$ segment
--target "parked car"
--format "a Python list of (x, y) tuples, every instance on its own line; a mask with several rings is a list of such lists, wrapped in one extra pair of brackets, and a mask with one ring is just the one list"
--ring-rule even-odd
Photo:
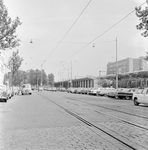
[(133, 98), (132, 99), (134, 103), (135, 106), (136, 104), (136, 106), (140, 104), (148, 104), (148, 88), (144, 88), (146, 89), (140, 89), (135, 93), (133, 94)]
[(111, 92), (113, 93), (109, 95), (112, 95), (110, 97), (118, 99), (118, 92), (120, 92), (125, 88), (117, 88), (119, 89), (115, 89), (115, 91)]
[(82, 88), (81, 93), (82, 94), (88, 94), (91, 90), (93, 88)]
[(118, 98), (121, 99), (128, 99), (126, 100), (132, 99), (133, 95), (133, 93), (137, 90), (135, 89), (130, 89), (126, 88), (122, 90), (123, 91), (118, 92)]
[(92, 95), (97, 95), (97, 90), (100, 88), (97, 87), (95, 87), (91, 89), (89, 94)]
[(98, 97), (100, 94), (100, 92), (103, 87), (101, 87), (97, 89), (96, 94)]
[(106, 94), (105, 95), (109, 97), (113, 96), (112, 95), (112, 91), (113, 92), (117, 89), (113, 88), (109, 88), (106, 92)]
[(12, 87), (6, 86), (7, 94), (8, 99), (12, 98), (15, 94), (15, 90), (12, 89)]
[(87, 88), (85, 87), (84, 86), (81, 90), (81, 94), (86, 94), (87, 92)]
[(76, 90), (77, 95), (78, 94), (81, 94), (81, 91), (84, 89), (82, 87), (78, 87)]
[(99, 94), (101, 96), (105, 96), (106, 95), (109, 88), (101, 88)]
[(50, 90), (50, 91), (55, 92), (57, 91), (56, 87), (52, 87)]
[(71, 87), (69, 88), (68, 88), (67, 92), (70, 93), (74, 93), (76, 88), (72, 87)]
[(116, 98), (117, 92), (120, 90), (118, 89), (112, 89), (112, 90), (108, 92), (107, 96), (111, 98)]
[(0, 101), (5, 102), (7, 102), (8, 98), (7, 88), (6, 85), (2, 85), (1, 83), (0, 88)]
[(29, 94), (31, 95), (32, 93), (31, 85), (29, 84), (23, 84), (21, 88), (21, 91), (22, 95)]
[(43, 86), (39, 86), (38, 89), (38, 91), (43, 91), (44, 90)]
[(89, 95), (91, 91), (92, 87), (88, 87), (90, 88), (87, 88), (87, 93), (85, 94)]
[(59, 91), (64, 92), (66, 91), (66, 88), (62, 87), (59, 89)]

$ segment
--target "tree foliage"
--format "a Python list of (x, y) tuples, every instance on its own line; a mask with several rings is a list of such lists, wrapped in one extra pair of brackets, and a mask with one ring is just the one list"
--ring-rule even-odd
[(3, 2), (3, 0), (0, 0), (0, 49), (3, 50), (7, 50), (9, 47), (9, 49), (13, 48), (17, 46), (19, 46), (19, 42), (20, 40), (18, 39), (16, 33), (15, 35), (16, 29), (20, 24), (21, 26), (21, 23), (18, 17), (14, 20), (11, 19), (8, 15), (8, 11), (5, 6)]
[(18, 49), (15, 53), (15, 50), (12, 54), (12, 57), (11, 55), (8, 61), (8, 66), (12, 73), (12, 76), (17, 72), (21, 65), (23, 61), (23, 58), (19, 56), (19, 52)]
[[(30, 69), (32, 70), (25, 71), (21, 70), (17, 70), (14, 75), (12, 79), (12, 74), (10, 72), (6, 74), (5, 73), (4, 80), (4, 84), (8, 84), (6, 83), (9, 82), (13, 83), (14, 86), (20, 86), (21, 84), (25, 84), (29, 83), (34, 86), (40, 86), (41, 84), (41, 70), (35, 69), (37, 70)], [(43, 85), (46, 86), (47, 84), (47, 76), (44, 70), (42, 70), (42, 77)]]
[(19, 56), (19, 52), (17, 49), (17, 51), (12, 53), (12, 57), (11, 55), (8, 61), (8, 67), (11, 71), (11, 84), (13, 84), (14, 79), (15, 75), (19, 69), (23, 61), (23, 58)]
[[(123, 74), (119, 74), (118, 77), (118, 87), (121, 88), (128, 88), (143, 87), (148, 86), (148, 71), (138, 71), (140, 72), (133, 73)], [(102, 84), (101, 85), (101, 86), (106, 87), (106, 86), (109, 87), (111, 86), (115, 88), (116, 86), (116, 75), (113, 76), (114, 75), (102, 77), (101, 78), (100, 82), (98, 77), (98, 85)]]
[(51, 72), (51, 74), (48, 74), (48, 83), (50, 87), (53, 87), (54, 85), (54, 76)]
[[(32, 69), (28, 71), (28, 78), (27, 82), (31, 84), (32, 85), (36, 86), (41, 85), (41, 70), (35, 69), (37, 70), (32, 70)], [(43, 85), (47, 85), (47, 76), (44, 70), (42, 70), (42, 83)]]
[[(144, 30), (144, 31), (141, 35), (145, 37), (147, 37), (148, 35), (148, 7), (144, 7), (146, 8), (142, 10), (141, 7), (137, 7), (135, 8), (137, 17), (139, 17), (140, 23), (137, 25), (136, 26), (138, 30)], [(148, 4), (148, 0), (147, 0), (147, 4)]]

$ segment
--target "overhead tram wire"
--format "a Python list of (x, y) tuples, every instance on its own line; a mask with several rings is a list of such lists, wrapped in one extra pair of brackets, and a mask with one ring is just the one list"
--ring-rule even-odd
[[(64, 60), (60, 62), (60, 63), (57, 67), (57, 69), (62, 62), (63, 63), (64, 62), (78, 53), (82, 50), (84, 49), (95, 41), (106, 33), (117, 25), (129, 16), (134, 12), (136, 11), (134, 10), (132, 11), (124, 17), (117, 22), (106, 30), (94, 39), (87, 44), (76, 52), (74, 53), (70, 56)], [(143, 3), (138, 7), (140, 7), (146, 3), (145, 1), (144, 3)]]
[[(78, 42), (72, 41), (74, 42), (67, 41), (61, 42), (63, 44), (74, 44), (83, 45), (81, 44), (85, 45), (89, 43)], [(47, 41), (51, 43), (57, 43), (61, 41), (54, 41), (41, 39), (31, 39), (31, 43), (33, 43), (32, 40), (36, 40), (44, 42)]]
[(53, 50), (43, 62), (42, 65), (43, 65), (52, 54), (57, 48), (61, 43), (66, 36), (70, 31), (72, 28), (76, 23), (80, 17), (89, 5), (90, 4), (92, 0), (90, 0), (84, 8), (77, 18), (68, 30), (62, 38), (58, 43), (54, 49)]
[[(95, 45), (100, 44), (107, 43), (115, 41), (116, 40), (110, 40), (108, 41), (104, 41), (95, 43)], [(62, 63), (68, 59), (69, 59), (69, 57), (63, 61), (60, 62), (56, 68), (57, 69)], [(90, 43), (84, 43), (82, 44), (87, 44), (88, 45)]]

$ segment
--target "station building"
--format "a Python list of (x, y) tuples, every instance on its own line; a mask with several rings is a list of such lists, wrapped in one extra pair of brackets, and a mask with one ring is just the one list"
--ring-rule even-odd
[[(117, 63), (115, 62), (109, 62), (107, 65), (107, 74), (102, 77), (105, 78), (109, 76), (114, 76), (116, 75), (116, 71), (117, 65), (118, 63), (118, 74), (127, 74), (136, 72), (147, 71), (148, 69), (147, 61), (143, 58), (145, 57), (141, 57), (137, 58), (128, 58), (121, 60), (117, 61)], [(72, 84), (72, 87), (77, 87), (75, 88), (82, 87), (90, 88), (95, 87), (99, 87), (99, 80), (101, 75), (99, 75), (99, 77), (90, 76), (76, 79), (72, 79), (72, 83), (71, 85), (71, 80), (67, 80), (55, 82), (54, 85), (54, 86), (58, 88), (59, 87), (69, 88)]]
[[(76, 87), (76, 88), (80, 87), (84, 87), (89, 88), (90, 86), (90, 88), (94, 87), (98, 87), (98, 83), (99, 79), (97, 77), (87, 76), (89, 77), (85, 77), (76, 79), (72, 79), (72, 87)], [(65, 80), (67, 81), (62, 81), (56, 82), (55, 81), (54, 86), (58, 88), (59, 87), (69, 88), (71, 85), (71, 80)]]

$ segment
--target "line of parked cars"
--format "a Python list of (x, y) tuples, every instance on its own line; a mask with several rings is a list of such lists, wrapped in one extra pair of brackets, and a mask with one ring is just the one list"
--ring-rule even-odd
[(0, 85), (0, 102), (7, 102), (8, 99), (10, 99), (15, 95), (20, 95), (18, 94), (24, 95), (28, 94), (31, 95), (32, 93), (31, 85), (29, 84), (24, 84), (19, 87), (12, 87), (1, 84)]
[(0, 101), (3, 102), (7, 102), (7, 100), (12, 98), (14, 95), (18, 94), (18, 88), (16, 87), (12, 87), (14, 88), (1, 84), (0, 85)]
[(120, 99), (133, 100), (134, 104), (135, 105), (144, 104), (148, 104), (148, 88), (141, 89), (137, 88), (120, 88), (116, 89), (111, 87), (109, 89), (108, 87), (106, 88), (101, 87), (89, 88), (83, 88), (81, 87), (77, 88), (71, 87), (73, 88), (69, 88), (68, 87), (67, 92), (70, 93), (85, 94), (90, 95), (102, 96), (106, 96), (112, 98)]

